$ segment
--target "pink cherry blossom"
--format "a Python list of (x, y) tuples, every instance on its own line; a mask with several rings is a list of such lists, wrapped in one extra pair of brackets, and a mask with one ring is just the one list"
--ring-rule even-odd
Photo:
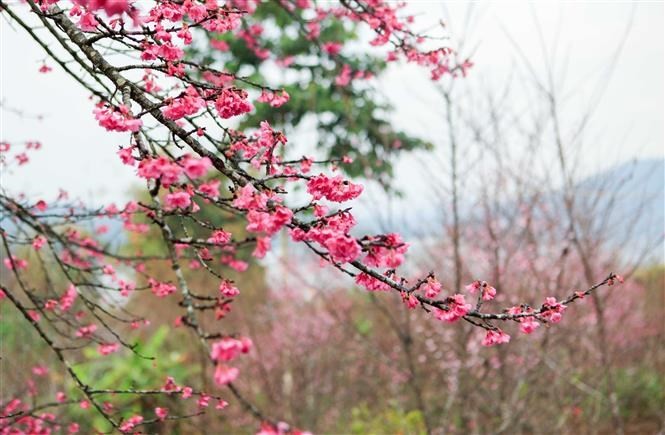
[(85, 12), (87, 13), (82, 14), (79, 20), (78, 24), (80, 29), (87, 32), (91, 32), (95, 30), (99, 23), (93, 14), (89, 12)]
[(103, 343), (98, 346), (98, 353), (105, 356), (116, 352), (119, 350), (120, 346), (118, 343)]
[(197, 404), (200, 408), (204, 408), (209, 406), (209, 404), (210, 396), (206, 395), (207, 394), (202, 394), (199, 398), (197, 402)]
[(207, 239), (207, 242), (212, 243), (218, 245), (223, 245), (229, 243), (231, 239), (232, 235), (228, 232), (220, 229), (213, 231), (212, 235)]
[(247, 101), (247, 92), (240, 89), (229, 88), (222, 91), (220, 95), (215, 101), (215, 106), (219, 114), (224, 119), (250, 112), (253, 108), (251, 104)]
[(342, 263), (350, 262), (355, 260), (361, 255), (361, 249), (355, 238), (341, 234), (334, 234), (325, 241), (325, 245), (333, 260)]
[(134, 119), (131, 115), (128, 108), (123, 105), (116, 107), (110, 107), (102, 105), (98, 105), (94, 110), (95, 117), (101, 126), (110, 131), (124, 132), (128, 131), (135, 132), (139, 130), (142, 125), (142, 121), (139, 119)]
[(239, 369), (221, 364), (218, 364), (214, 373), (214, 379), (217, 384), (221, 386), (228, 384), (234, 381), (238, 377), (239, 373)]
[(219, 290), (222, 295), (226, 297), (230, 297), (231, 298), (236, 296), (241, 293), (240, 292), (237, 287), (232, 284), (232, 282), (228, 281), (224, 280), (226, 281), (222, 281), (219, 287)]
[(273, 212), (263, 212), (252, 210), (247, 213), (248, 224), (246, 228), (248, 231), (256, 233), (264, 233), (267, 235), (273, 235), (290, 222), (292, 218), (293, 214), (291, 210), (282, 206), (277, 206)]
[(413, 293), (413, 292), (407, 294), (406, 292), (402, 292), (401, 294), (403, 302), (404, 302), (406, 306), (410, 309), (414, 309), (419, 305), (419, 301)]
[(332, 56), (335, 56), (339, 54), (342, 48), (342, 44), (337, 42), (327, 42), (323, 44), (323, 48), (325, 52)]
[(187, 209), (192, 203), (191, 196), (188, 192), (184, 191), (178, 191), (166, 195), (165, 199), (166, 203), (167, 210), (182, 209)]
[(167, 417), (169, 412), (167, 408), (157, 407), (155, 409), (155, 413), (159, 420), (165, 420)]
[(72, 306), (77, 298), (78, 294), (76, 287), (72, 284), (70, 284), (60, 299), (59, 306), (62, 311), (68, 311)]
[(85, 326), (78, 329), (75, 335), (80, 338), (89, 338), (97, 329), (97, 325), (93, 324), (92, 324)]
[(423, 286), (424, 293), (427, 298), (436, 298), (441, 291), (442, 287), (440, 283), (433, 277), (429, 277)]
[(456, 294), (448, 298), (447, 302), (448, 306), (448, 310), (436, 308), (435, 311), (435, 317), (440, 320), (451, 323), (456, 322), (470, 311), (472, 310), (472, 305), (465, 302), (464, 296), (460, 294)]
[(319, 174), (308, 181), (307, 186), (307, 191), (317, 200), (325, 197), (327, 199), (334, 202), (343, 202), (357, 198), (361, 193), (364, 188), (360, 185), (354, 184), (344, 179), (339, 175), (331, 178), (323, 174)]
[(208, 171), (213, 165), (208, 157), (204, 157), (199, 159), (188, 156), (182, 162), (185, 172), (190, 178), (199, 178), (205, 176)]
[(166, 380), (164, 384), (161, 389), (163, 390), (161, 391), (179, 391), (180, 389), (175, 380), (172, 376), (167, 376)]
[(479, 290), (482, 292), (482, 299), (486, 301), (492, 300), (496, 295), (496, 289), (490, 285), (485, 281), (479, 281), (477, 280), (467, 285), (465, 288), (469, 293), (473, 294)]
[(120, 289), (120, 295), (124, 297), (128, 297), (131, 291), (135, 290), (135, 284), (131, 282), (128, 282), (122, 279), (118, 280), (118, 285)]
[(140, 161), (138, 168), (138, 175), (143, 178), (150, 179), (159, 179), (165, 187), (167, 187), (177, 182), (181, 177), (184, 172), (183, 168), (176, 163), (164, 157), (157, 158), (147, 158)]
[(390, 286), (382, 281), (363, 272), (358, 274), (355, 279), (355, 282), (370, 291), (390, 291)]
[(165, 297), (173, 293), (177, 290), (175, 286), (171, 284), (157, 281), (151, 278), (149, 281), (151, 288), (152, 293), (159, 297)]
[(9, 258), (4, 258), (3, 262), (6, 268), (10, 270), (22, 270), (27, 268), (28, 264), (27, 260), (18, 258), (16, 256), (12, 256)]
[(520, 331), (526, 334), (530, 334), (536, 330), (540, 325), (540, 323), (532, 317), (527, 317), (520, 320)]
[(252, 253), (252, 256), (259, 259), (264, 258), (267, 253), (270, 249), (271, 245), (271, 239), (268, 237), (257, 237), (256, 243), (256, 247)]
[(220, 180), (212, 180), (202, 184), (198, 186), (197, 191), (213, 199), (217, 199), (219, 196), (219, 189), (221, 182)]
[(189, 86), (182, 96), (170, 100), (166, 106), (161, 110), (166, 118), (172, 120), (177, 120), (187, 116), (191, 116), (195, 115), (206, 106), (205, 100), (200, 95), (198, 91), (193, 86)]
[(131, 432), (138, 424), (142, 423), (144, 419), (142, 416), (138, 415), (134, 415), (126, 420), (120, 427), (120, 430), (125, 433)]
[(238, 353), (240, 352), (243, 345), (239, 340), (232, 338), (225, 338), (214, 343), (213, 343), (210, 356), (215, 361), (221, 362), (224, 361), (228, 362), (235, 358)]
[(490, 346), (507, 343), (510, 341), (510, 335), (507, 334), (500, 329), (494, 330), (488, 330), (486, 334), (481, 343), (484, 346)]
[(352, 74), (351, 68), (348, 64), (344, 64), (340, 73), (339, 74), (335, 79), (335, 83), (337, 86), (344, 87), (348, 85), (351, 81)]
[(547, 297), (543, 305), (544, 311), (541, 316), (545, 319), (553, 323), (557, 323), (561, 321), (563, 313), (567, 307), (559, 302), (553, 297)]
[(32, 368), (32, 373), (36, 376), (43, 377), (41, 376), (46, 376), (48, 373), (48, 367), (44, 366), (36, 366)]
[(259, 102), (268, 103), (271, 105), (269, 106), (276, 108), (281, 106), (288, 102), (290, 98), (289, 94), (285, 90), (281, 90), (278, 94), (264, 89), (261, 95), (258, 99)]
[(367, 252), (367, 256), (362, 261), (369, 266), (378, 267), (397, 268), (404, 262), (404, 255), (408, 249), (409, 245), (402, 240), (401, 236), (395, 233), (390, 233), (384, 235), (373, 237), (367, 237), (364, 239)]

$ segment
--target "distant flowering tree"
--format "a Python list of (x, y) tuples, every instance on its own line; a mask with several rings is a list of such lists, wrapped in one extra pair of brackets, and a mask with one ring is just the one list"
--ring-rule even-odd
[[(114, 431), (134, 434), (147, 425), (202, 416), (210, 407), (223, 411), (232, 395), (257, 420), (262, 434), (300, 432), (248, 400), (233, 382), (242, 374), (238, 366), (252, 349), (251, 339), (221, 328), (220, 322), (244, 292), (227, 276), (230, 269), (243, 273), (248, 267), (241, 255), (248, 250), (261, 259), (271, 248), (271, 239), (283, 230), (335, 270), (350, 276), (369, 292), (395, 293), (409, 309), (421, 308), (425, 314), (448, 323), (464, 321), (487, 331), (481, 344), (490, 346), (511, 341), (499, 323), (518, 322), (523, 333), (531, 333), (540, 323), (558, 323), (569, 304), (603, 286), (622, 281), (614, 273), (584, 291), (573, 292), (562, 299), (547, 298), (538, 306), (518, 305), (496, 312), (483, 311), (483, 302), (494, 299), (497, 289), (481, 279), (447, 292), (433, 273), (411, 278), (399, 272), (409, 245), (397, 234), (352, 236), (356, 222), (349, 208), (339, 206), (362, 195), (363, 187), (337, 174), (340, 166), (353, 163), (349, 156), (320, 160), (290, 154), (287, 136), (265, 120), (237, 126), (247, 115), (272, 110), (289, 111), (289, 92), (260, 75), (244, 76), (241, 68), (233, 72), (188, 60), (184, 49), (206, 43), (217, 47), (240, 40), (260, 59), (274, 61), (274, 68), (289, 68), (282, 54), (275, 55), (263, 44), (257, 25), (247, 26), (258, 9), (253, 1), (183, 1), (131, 2), (127, 0), (25, 1), (30, 13), (0, 0), (3, 13), (46, 51), (51, 60), (90, 92), (95, 102), (92, 112), (100, 126), (124, 142), (117, 154), (145, 183), (147, 200), (92, 209), (70, 203), (65, 192), (50, 202), (1, 192), (2, 244), (5, 253), (1, 296), (17, 309), (57, 358), (78, 389), (72, 397), (60, 392), (53, 398), (2, 397), (0, 429), (3, 433), (28, 433)], [(123, 326), (138, 330), (151, 320), (133, 315), (124, 298), (139, 290), (153, 293), (155, 305), (165, 298), (178, 298), (181, 312), (175, 324), (188, 327), (207, 354), (214, 384), (228, 389), (228, 395), (212, 391), (211, 387), (185, 385), (164, 372), (164, 382), (149, 389), (100, 389), (76, 368), (82, 349), (93, 346), (102, 357), (119, 353), (123, 348), (146, 359)], [(344, 62), (345, 41), (337, 42), (319, 38), (327, 26), (359, 25), (373, 33), (370, 45), (383, 48), (388, 61), (402, 60), (426, 67), (435, 80), (445, 75), (465, 74), (470, 62), (458, 62), (451, 48), (423, 49), (426, 37), (411, 30), (412, 17), (401, 17), (402, 6), (375, 0), (316, 5), (307, 0), (274, 2), (283, 13), (297, 16), (307, 42), (338, 72), (331, 86), (350, 87), (367, 76)], [(123, 250), (103, 238), (110, 221), (120, 222), (127, 237), (140, 238), (158, 234), (165, 251), (156, 255)], [(3, 169), (24, 165), (41, 145), (32, 141), (23, 146), (2, 142)], [(120, 396), (153, 397), (154, 412), (136, 415), (112, 404)], [(105, 427), (81, 427), (71, 406), (102, 416)], [(216, 296), (210, 296), (190, 277), (198, 273), (214, 276), (219, 284)], [(243, 232), (209, 219), (210, 210), (245, 221)], [(187, 412), (175, 413), (166, 406), (174, 396), (187, 403)], [(152, 276), (152, 264), (168, 264), (171, 273)], [(24, 395), (37, 397), (38, 382), (29, 379)], [(306, 52), (292, 62), (321, 62)], [(42, 377), (48, 369), (40, 367), (31, 372)], [(302, 186), (308, 195), (292, 195)], [(52, 66), (44, 64), (39, 70), (47, 74)]]

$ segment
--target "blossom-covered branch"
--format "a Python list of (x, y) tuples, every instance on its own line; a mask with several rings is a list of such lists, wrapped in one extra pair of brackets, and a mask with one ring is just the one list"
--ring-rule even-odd
[[(425, 313), (447, 323), (463, 320), (486, 330), (484, 346), (508, 342), (511, 337), (496, 325), (500, 322), (517, 322), (527, 335), (543, 323), (558, 323), (568, 304), (622, 278), (613, 274), (586, 290), (571, 292), (568, 297), (520, 304), (495, 312), (483, 311), (483, 304), (494, 299), (497, 290), (485, 281), (475, 281), (462, 289), (443, 290), (444, 276), (408, 277), (400, 272), (409, 245), (397, 233), (357, 236), (352, 209), (345, 204), (361, 196), (364, 187), (342, 175), (339, 168), (352, 163), (351, 157), (324, 159), (293, 154), (287, 135), (264, 120), (249, 128), (239, 130), (236, 121), (261, 106), (288, 111), (289, 93), (279, 86), (225, 70), (225, 65), (204, 65), (186, 59), (186, 50), (213, 35), (241, 39), (255, 55), (270, 59), (270, 53), (244, 24), (257, 7), (250, 1), (161, 1), (133, 4), (125, 0), (78, 0), (70, 4), (56, 0), (26, 1), (28, 7), (0, 2), (4, 14), (45, 50), (51, 61), (89, 91), (96, 102), (90, 111), (101, 127), (124, 142), (117, 153), (123, 164), (133, 167), (146, 189), (141, 200), (94, 209), (69, 202), (66, 194), (51, 202), (16, 198), (5, 192), (0, 195), (4, 267), (11, 272), (1, 292), (21, 313), (62, 363), (78, 387), (80, 401), (59, 396), (58, 402), (32, 406), (17, 399), (3, 405), (0, 429), (33, 432), (59, 425), (55, 413), (37, 414), (53, 406), (93, 407), (116, 431), (132, 432), (149, 423), (200, 416), (214, 398), (220, 411), (228, 405), (221, 395), (177, 384), (173, 377), (156, 389), (99, 389), (74, 371), (69, 355), (93, 344), (105, 358), (125, 348), (140, 358), (151, 359), (126, 337), (125, 325), (134, 330), (146, 326), (150, 319), (133, 314), (128, 298), (136, 292), (151, 292), (158, 302), (164, 298), (179, 298), (176, 325), (190, 328), (214, 369), (215, 384), (226, 388), (247, 411), (262, 422), (262, 433), (298, 432), (249, 401), (234, 383), (241, 371), (233, 365), (252, 349), (252, 340), (235, 332), (222, 330), (221, 322), (244, 291), (230, 277), (230, 271), (245, 272), (250, 256), (261, 260), (271, 249), (271, 241), (279, 232), (304, 245), (329, 265), (353, 277), (358, 285), (371, 292), (394, 290), (409, 308), (422, 307)], [(421, 49), (427, 38), (410, 29), (411, 18), (400, 18), (401, 6), (379, 1), (344, 1), (322, 7), (305, 0), (277, 2), (280, 8), (309, 17), (300, 23), (306, 36), (339, 73), (329, 85), (344, 88), (373, 78), (339, 60), (343, 45), (321, 39), (321, 23), (368, 27), (375, 36), (369, 44), (385, 51), (387, 61), (403, 60), (426, 67), (434, 80), (470, 68), (468, 60), (458, 64), (452, 48)], [(165, 406), (155, 406), (155, 418), (125, 414), (100, 396), (177, 395), (185, 401), (198, 398), (186, 413), (173, 416)], [(5, 168), (22, 166), (30, 161), (26, 152), (40, 149), (33, 144), (15, 154), (16, 144), (4, 142), (0, 150)], [(158, 253), (128, 252), (137, 240), (159, 241)], [(213, 276), (219, 284), (215, 289), (200, 288), (195, 275)], [(105, 237), (110, 226), (122, 229), (123, 245)], [(282, 59), (274, 59), (275, 66), (289, 69)], [(468, 300), (476, 296), (475, 308)]]

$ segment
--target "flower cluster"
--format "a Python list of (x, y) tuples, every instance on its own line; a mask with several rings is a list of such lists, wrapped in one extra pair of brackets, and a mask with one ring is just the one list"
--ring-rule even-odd
[(100, 126), (104, 127), (107, 131), (126, 132), (128, 131), (133, 132), (137, 132), (142, 125), (142, 120), (133, 118), (129, 109), (127, 106), (123, 105), (116, 107), (110, 107), (100, 103), (94, 110), (94, 115)]
[(236, 358), (241, 353), (248, 353), (251, 349), (252, 343), (249, 338), (244, 337), (240, 339), (226, 338), (216, 342), (212, 346), (210, 355), (211, 359), (217, 363), (214, 375), (215, 382), (219, 385), (225, 385), (234, 381), (237, 377), (239, 373), (238, 369), (224, 364)]
[(464, 295), (456, 294), (447, 299), (447, 309), (436, 309), (435, 314), (436, 318), (443, 321), (451, 323), (455, 322), (465, 316), (468, 312), (472, 310), (472, 305), (465, 301)]
[(205, 101), (194, 87), (189, 86), (183, 95), (177, 98), (170, 100), (166, 107), (163, 108), (162, 111), (167, 119), (176, 120), (180, 119), (186, 116), (194, 115), (200, 111), (206, 105)]
[(488, 330), (485, 336), (482, 341), (482, 346), (490, 346), (507, 343), (510, 341), (510, 335), (507, 334), (500, 329), (496, 329), (494, 330)]
[(222, 91), (215, 101), (215, 107), (222, 118), (226, 119), (246, 113), (251, 112), (253, 109), (252, 105), (247, 101), (248, 93), (242, 89), (228, 88), (223, 90)]
[(520, 331), (526, 334), (530, 334), (534, 332), (540, 325), (536, 317), (532, 308), (528, 307), (522, 307), (518, 306), (516, 307), (511, 307), (507, 312), (512, 315), (532, 314), (533, 315), (519, 317), (520, 327)]
[(173, 293), (178, 289), (172, 284), (166, 283), (158, 281), (152, 278), (149, 279), (149, 284), (151, 288), (152, 293), (159, 297), (164, 297)]
[(428, 277), (425, 283), (423, 284), (422, 289), (424, 292), (425, 297), (432, 299), (438, 296), (442, 289), (442, 285), (433, 277)]
[(557, 323), (561, 321), (563, 313), (567, 307), (561, 303), (557, 301), (555, 297), (547, 297), (543, 306), (543, 314), (542, 312), (541, 317), (553, 323)]
[(363, 259), (363, 263), (372, 267), (376, 267), (397, 268), (404, 262), (404, 255), (408, 249), (408, 244), (404, 242), (400, 235), (395, 233), (386, 234), (374, 237), (367, 237), (363, 240), (366, 247), (367, 253), (366, 257)]
[(277, 108), (280, 107), (288, 102), (290, 98), (289, 94), (286, 91), (282, 90), (278, 93), (266, 90), (263, 90), (260, 97), (258, 98), (258, 102), (269, 103), (271, 107)]
[(311, 194), (314, 199), (318, 200), (322, 198), (335, 202), (345, 202), (356, 198), (363, 192), (363, 186), (352, 183), (345, 179), (340, 175), (331, 178), (323, 174), (320, 174), (311, 178), (307, 183), (307, 191)]
[(485, 281), (481, 281), (477, 280), (469, 284), (465, 287), (468, 292), (474, 295), (478, 291), (482, 292), (481, 293), (482, 300), (487, 301), (494, 299), (496, 295), (496, 289), (490, 285)]

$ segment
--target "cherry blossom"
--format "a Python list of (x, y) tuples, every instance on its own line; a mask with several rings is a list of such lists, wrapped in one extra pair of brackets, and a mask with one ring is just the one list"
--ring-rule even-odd
[(485, 336), (482, 341), (482, 346), (492, 346), (498, 344), (508, 343), (510, 340), (510, 336), (501, 330), (497, 329), (495, 330), (488, 330)]
[(464, 295), (456, 294), (448, 298), (448, 309), (436, 309), (435, 314), (436, 318), (443, 321), (451, 323), (455, 322), (465, 316), (468, 312), (472, 310), (472, 305), (465, 302)]
[(340, 175), (331, 178), (323, 174), (319, 174), (308, 181), (307, 186), (307, 191), (312, 195), (314, 199), (320, 199), (324, 198), (334, 202), (343, 202), (357, 198), (362, 193), (363, 187), (360, 185), (354, 184), (345, 179)]

